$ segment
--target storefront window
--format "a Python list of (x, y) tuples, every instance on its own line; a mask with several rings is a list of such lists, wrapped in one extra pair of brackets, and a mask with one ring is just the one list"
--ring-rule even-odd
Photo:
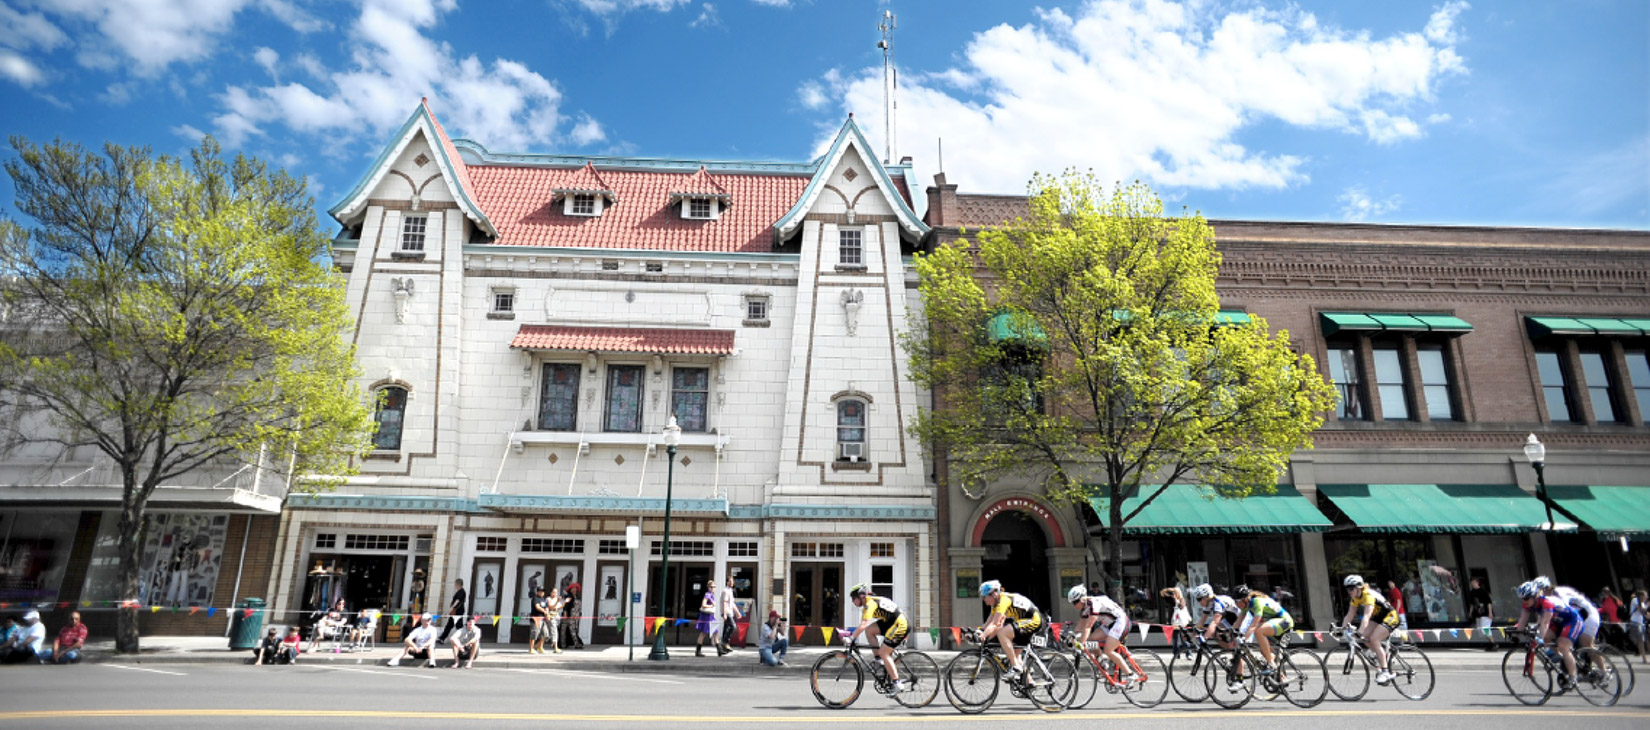
[(1352, 535), (1326, 536), (1325, 549), (1334, 596), (1334, 614), (1338, 617), (1346, 614), (1347, 596), (1339, 587), (1346, 575), (1357, 574), (1388, 597), (1395, 591), (1402, 597), (1403, 607), (1409, 626), (1459, 624), (1465, 621), (1464, 587), (1453, 535), (1402, 536)]
[(74, 512), (12, 512), (0, 515), (0, 567), (0, 601), (24, 603), (54, 602), (58, 600), (59, 588), (65, 573), (80, 513)]
[(1526, 563), (1523, 536), (1503, 535), (1469, 535), (1461, 537), (1462, 556), (1467, 579), (1477, 578), (1492, 597), (1493, 612), (1497, 620), (1516, 618), (1521, 608), (1513, 588), (1528, 578), (1531, 573)]
[[(1207, 582), (1220, 591), (1227, 592), (1242, 583), (1276, 596), (1304, 628), (1310, 623), (1300, 571), (1298, 538), (1292, 536), (1239, 535), (1235, 536), (1162, 536), (1123, 543), (1126, 608), (1131, 619), (1155, 624), (1168, 623), (1174, 605), (1158, 595), (1165, 587), (1180, 587), (1183, 593), (1193, 586)], [(1199, 608), (1193, 601), (1188, 601), (1196, 617)]]

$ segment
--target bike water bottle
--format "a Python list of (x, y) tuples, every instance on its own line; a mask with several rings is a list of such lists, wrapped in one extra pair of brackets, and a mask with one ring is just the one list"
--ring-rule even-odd
[(1548, 659), (1554, 661), (1558, 661), (1559, 659), (1554, 648), (1548, 646), (1545, 650), (1545, 654)]

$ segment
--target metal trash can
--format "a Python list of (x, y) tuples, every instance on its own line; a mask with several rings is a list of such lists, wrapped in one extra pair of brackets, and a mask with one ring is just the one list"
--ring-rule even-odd
[[(265, 617), (265, 601), (260, 598), (246, 598), (241, 600), (233, 611), (230, 619), (229, 646), (230, 650), (253, 650), (259, 645)], [(249, 615), (246, 609), (252, 609)]]

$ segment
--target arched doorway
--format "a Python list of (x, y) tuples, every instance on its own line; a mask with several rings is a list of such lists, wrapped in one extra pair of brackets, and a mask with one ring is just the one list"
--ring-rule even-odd
[(1047, 613), (1053, 608), (1050, 598), (1050, 571), (1048, 563), (1048, 540), (1038, 517), (1032, 513), (1007, 508), (990, 517), (979, 539), (979, 545), (986, 550), (982, 560), (982, 580), (1001, 580), (1006, 590), (1023, 594)]

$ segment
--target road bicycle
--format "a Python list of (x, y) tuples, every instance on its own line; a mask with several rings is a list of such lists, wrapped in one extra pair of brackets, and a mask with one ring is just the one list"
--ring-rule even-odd
[[(1329, 675), (1329, 691), (1344, 701), (1359, 701), (1369, 692), (1372, 671), (1378, 671), (1379, 661), (1376, 655), (1350, 627), (1331, 625), (1331, 634), (1340, 644), (1325, 653), (1323, 660)], [(1436, 677), (1429, 658), (1423, 651), (1405, 639), (1395, 644), (1391, 633), (1382, 641), (1388, 656), (1388, 670), (1393, 677), (1388, 684), (1403, 697), (1417, 701), (1426, 699), (1434, 689)]]
[(1600, 706), (1615, 705), (1622, 693), (1622, 683), (1612, 661), (1597, 649), (1590, 647), (1573, 649), (1578, 675), (1573, 684), (1565, 682), (1562, 656), (1530, 632), (1508, 632), (1518, 636), (1522, 645), (1509, 650), (1502, 660), (1503, 681), (1510, 693), (1523, 704), (1534, 706), (1545, 704), (1551, 697), (1564, 693), (1573, 688), (1589, 703)]
[(947, 699), (956, 709), (966, 714), (977, 714), (989, 708), (998, 696), (1001, 684), (1006, 683), (1012, 695), (1028, 699), (1036, 707), (1047, 712), (1058, 712), (1069, 706), (1077, 693), (1077, 668), (1071, 658), (1048, 647), (1048, 629), (1047, 624), (1031, 638), (1030, 646), (1020, 649), (1024, 670), (1018, 673), (1011, 672), (1009, 662), (996, 639), (984, 639), (976, 628), (963, 631), (964, 639), (977, 645), (959, 653), (945, 668), (943, 682)]
[[(1209, 698), (1210, 692), (1205, 676), (1208, 665), (1215, 660), (1220, 647), (1211, 644), (1194, 628), (1188, 628), (1176, 633), (1173, 652), (1168, 669), (1169, 683), (1179, 697), (1188, 702), (1199, 703)], [(1232, 635), (1230, 629), (1216, 629), (1220, 641), (1230, 641)]]
[(897, 688), (889, 679), (881, 660), (872, 653), (870, 647), (851, 640), (848, 647), (827, 652), (816, 661), (810, 673), (810, 689), (820, 703), (829, 709), (843, 709), (853, 704), (861, 695), (867, 676), (872, 679), (874, 689), (880, 694), (891, 695), (896, 702), (909, 708), (921, 708), (931, 703), (938, 694), (940, 681), (939, 667), (933, 658), (920, 651), (895, 649), (892, 659), (901, 680)]
[(1600, 640), (1595, 646), (1600, 652), (1610, 659), (1611, 663), (1615, 668), (1622, 685), (1620, 697), (1625, 698), (1632, 693), (1636, 685), (1636, 672), (1630, 657), (1620, 649), (1613, 645)]
[(1061, 644), (1076, 666), (1078, 674), (1074, 700), (1070, 704), (1071, 708), (1085, 708), (1098, 693), (1098, 689), (1103, 685), (1109, 694), (1122, 694), (1131, 704), (1144, 708), (1152, 707), (1162, 702), (1168, 691), (1168, 667), (1159, 655), (1149, 650), (1133, 652), (1121, 644), (1116, 651), (1127, 667), (1130, 674), (1126, 679), (1108, 656), (1092, 641), (1090, 647), (1082, 646), (1072, 624), (1063, 624)]
[(1225, 709), (1239, 709), (1253, 698), (1268, 700), (1281, 696), (1296, 707), (1309, 708), (1320, 704), (1327, 695), (1328, 676), (1322, 659), (1308, 649), (1289, 649), (1286, 633), (1273, 638), (1276, 667), (1268, 667), (1255, 644), (1241, 640), (1232, 650), (1216, 654), (1213, 661), (1207, 665), (1205, 678), (1210, 698)]

